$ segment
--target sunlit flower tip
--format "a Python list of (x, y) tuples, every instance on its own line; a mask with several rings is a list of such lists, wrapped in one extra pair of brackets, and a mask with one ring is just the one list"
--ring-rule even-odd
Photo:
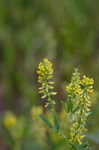
[(49, 103), (47, 103), (43, 106), (46, 108), (48, 107)]
[(46, 95), (41, 96), (42, 99), (44, 99), (48, 96)]
[(78, 138), (77, 140), (80, 145), (82, 144), (82, 141)]
[(49, 81), (49, 85), (50, 84), (52, 85), (56, 83), (52, 81)]
[(56, 92), (51, 92), (52, 95), (56, 95), (58, 93)]
[(7, 112), (4, 117), (4, 122), (3, 122), (5, 127), (9, 129), (10, 128), (14, 127), (16, 124), (17, 120), (15, 115), (11, 112)]

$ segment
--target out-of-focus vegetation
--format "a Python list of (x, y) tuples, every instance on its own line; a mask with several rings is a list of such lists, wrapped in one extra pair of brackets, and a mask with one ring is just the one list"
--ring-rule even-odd
[[(42, 58), (47, 57), (54, 62), (57, 78), (55, 78), (56, 84), (56, 88), (59, 93), (57, 97), (57, 101), (61, 100), (59, 99), (65, 100), (64, 91), (64, 85), (68, 83), (74, 68), (78, 67), (82, 73), (83, 72), (89, 76), (93, 77), (95, 81), (95, 88), (96, 92), (93, 98), (94, 105), (92, 114), (88, 122), (89, 131), (87, 136), (92, 146), (93, 150), (98, 150), (99, 144), (99, 116), (98, 101), (99, 93), (98, 95), (99, 85), (98, 80), (99, 72), (99, 48), (98, 44), (99, 38), (99, 1), (85, 0), (82, 1), (78, 0), (53, 0), (55, 1), (43, 0), (0, 0), (0, 149), (5, 150), (9, 149), (12, 150), (46, 150), (65, 150), (66, 146), (65, 141), (56, 134), (53, 134), (50, 130), (49, 132), (47, 128), (38, 117), (34, 115), (35, 121), (28, 117), (34, 109), (39, 113), (39, 106), (42, 102), (37, 92), (37, 78), (36, 69), (39, 62)], [(11, 125), (11, 131), (7, 130), (3, 122), (5, 115), (10, 115), (10, 122), (7, 124)], [(57, 105), (57, 110), (61, 116), (64, 122), (64, 114), (60, 108), (60, 105)]]

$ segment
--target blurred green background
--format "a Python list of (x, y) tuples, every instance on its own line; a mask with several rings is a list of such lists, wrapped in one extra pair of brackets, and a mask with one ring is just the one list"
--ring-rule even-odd
[[(88, 138), (92, 146), (93, 150), (98, 150), (99, 144), (99, 110), (98, 106), (99, 74), (99, 11), (99, 0), (82, 0), (41, 0), (0, 0), (0, 116), (2, 121), (3, 116), (6, 111), (11, 111), (17, 115), (18, 117), (27, 116), (26, 110), (30, 108), (30, 106), (37, 106), (41, 105), (41, 101), (40, 97), (37, 92), (37, 80), (36, 69), (38, 64), (42, 59), (46, 57), (53, 61), (55, 70), (55, 74), (56, 88), (59, 93), (57, 97), (57, 102), (61, 99), (65, 99), (64, 85), (70, 80), (73, 71), (75, 67), (78, 67), (80, 71), (89, 76), (93, 77), (95, 81), (95, 85), (96, 95), (94, 98), (95, 104), (93, 108), (93, 112), (88, 122), (88, 126), (89, 130), (88, 134)], [(32, 136), (29, 131), (25, 134), (21, 140), (21, 148), (15, 146), (15, 148), (11, 148), (9, 142), (4, 138), (8, 136), (6, 132), (3, 133), (2, 126), (0, 127), (1, 131), (0, 136), (0, 150), (46, 150), (66, 150), (66, 146), (64, 140), (53, 134), (52, 133), (44, 135), (44, 131), (46, 127), (41, 127), (43, 123), (37, 120), (38, 124), (34, 123), (33, 128), (33, 132)]]

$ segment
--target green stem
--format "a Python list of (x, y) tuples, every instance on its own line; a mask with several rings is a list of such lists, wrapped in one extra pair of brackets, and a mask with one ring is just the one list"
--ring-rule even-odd
[(13, 150), (21, 150), (21, 143), (20, 139), (16, 140), (15, 141), (15, 142)]

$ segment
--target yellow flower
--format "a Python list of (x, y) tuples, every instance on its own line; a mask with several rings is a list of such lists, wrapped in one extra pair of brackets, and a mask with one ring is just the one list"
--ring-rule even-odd
[(84, 74), (82, 81), (81, 79), (81, 84), (86, 86), (89, 85), (93, 85), (94, 84), (94, 80), (92, 78), (86, 77)]
[(77, 144), (82, 144), (82, 139), (83, 139), (85, 135), (84, 135), (86, 131), (86, 122), (90, 113), (90, 111), (92, 103), (90, 97), (91, 99), (91, 93), (92, 95), (94, 90), (93, 88), (94, 80), (91, 78), (85, 76), (85, 74), (81, 80), (80, 74), (76, 69), (75, 72), (74, 72), (70, 83), (67, 87), (66, 85), (66, 89), (68, 96), (68, 101), (70, 101), (71, 107), (69, 104), (69, 106), (67, 106), (72, 108), (70, 112), (71, 117), (73, 118), (72, 120), (72, 124), (70, 130), (70, 141)]
[(31, 111), (31, 115), (33, 119), (37, 119), (39, 116), (39, 115), (43, 113), (42, 107), (38, 106), (34, 106), (36, 107), (32, 107)]
[(56, 104), (55, 103), (52, 99), (52, 96), (57, 94), (56, 93), (56, 92), (53, 91), (54, 87), (53, 84), (54, 86), (54, 82), (52, 81), (53, 77), (53, 71), (54, 73), (53, 68), (53, 66), (51, 62), (47, 59), (46, 58), (41, 62), (39, 63), (41, 64), (39, 64), (37, 72), (38, 76), (38, 84), (39, 82), (41, 86), (39, 88), (39, 93), (42, 94), (41, 98), (45, 99), (43, 98), (47, 98), (48, 99), (47, 104), (44, 106), (46, 107), (50, 104), (48, 103), (52, 104)]
[(82, 128), (80, 124), (78, 124), (80, 123), (76, 121), (76, 122), (73, 123), (70, 130), (70, 141), (77, 144), (82, 144), (82, 141), (85, 136), (86, 135), (84, 135), (87, 130), (86, 129), (82, 124)]
[(11, 112), (7, 112), (4, 117), (4, 122), (3, 122), (5, 127), (9, 129), (10, 128), (14, 127), (16, 124), (17, 120), (15, 115)]
[(46, 58), (43, 60), (44, 61), (40, 63), (38, 67), (37, 74), (39, 75), (38, 78), (38, 82), (41, 83), (44, 81), (48, 80), (46, 79), (51, 79), (53, 76), (53, 66), (51, 62), (47, 59)]
[(94, 80), (91, 78), (87, 77), (84, 75), (81, 81), (81, 85), (86, 88), (86, 90), (88, 94), (93, 94), (94, 92), (93, 88)]
[(81, 81), (80, 78), (80, 74), (77, 69), (75, 69), (75, 73), (74, 71), (71, 81), (71, 83), (70, 84), (66, 86), (66, 90), (69, 96), (71, 97), (79, 95), (81, 95), (83, 91), (82, 90), (80, 85)]
[(81, 85), (71, 83), (67, 86), (66, 85), (66, 90), (70, 96), (71, 95), (73, 94), (74, 95), (81, 95), (83, 91), (82, 90), (80, 86)]

